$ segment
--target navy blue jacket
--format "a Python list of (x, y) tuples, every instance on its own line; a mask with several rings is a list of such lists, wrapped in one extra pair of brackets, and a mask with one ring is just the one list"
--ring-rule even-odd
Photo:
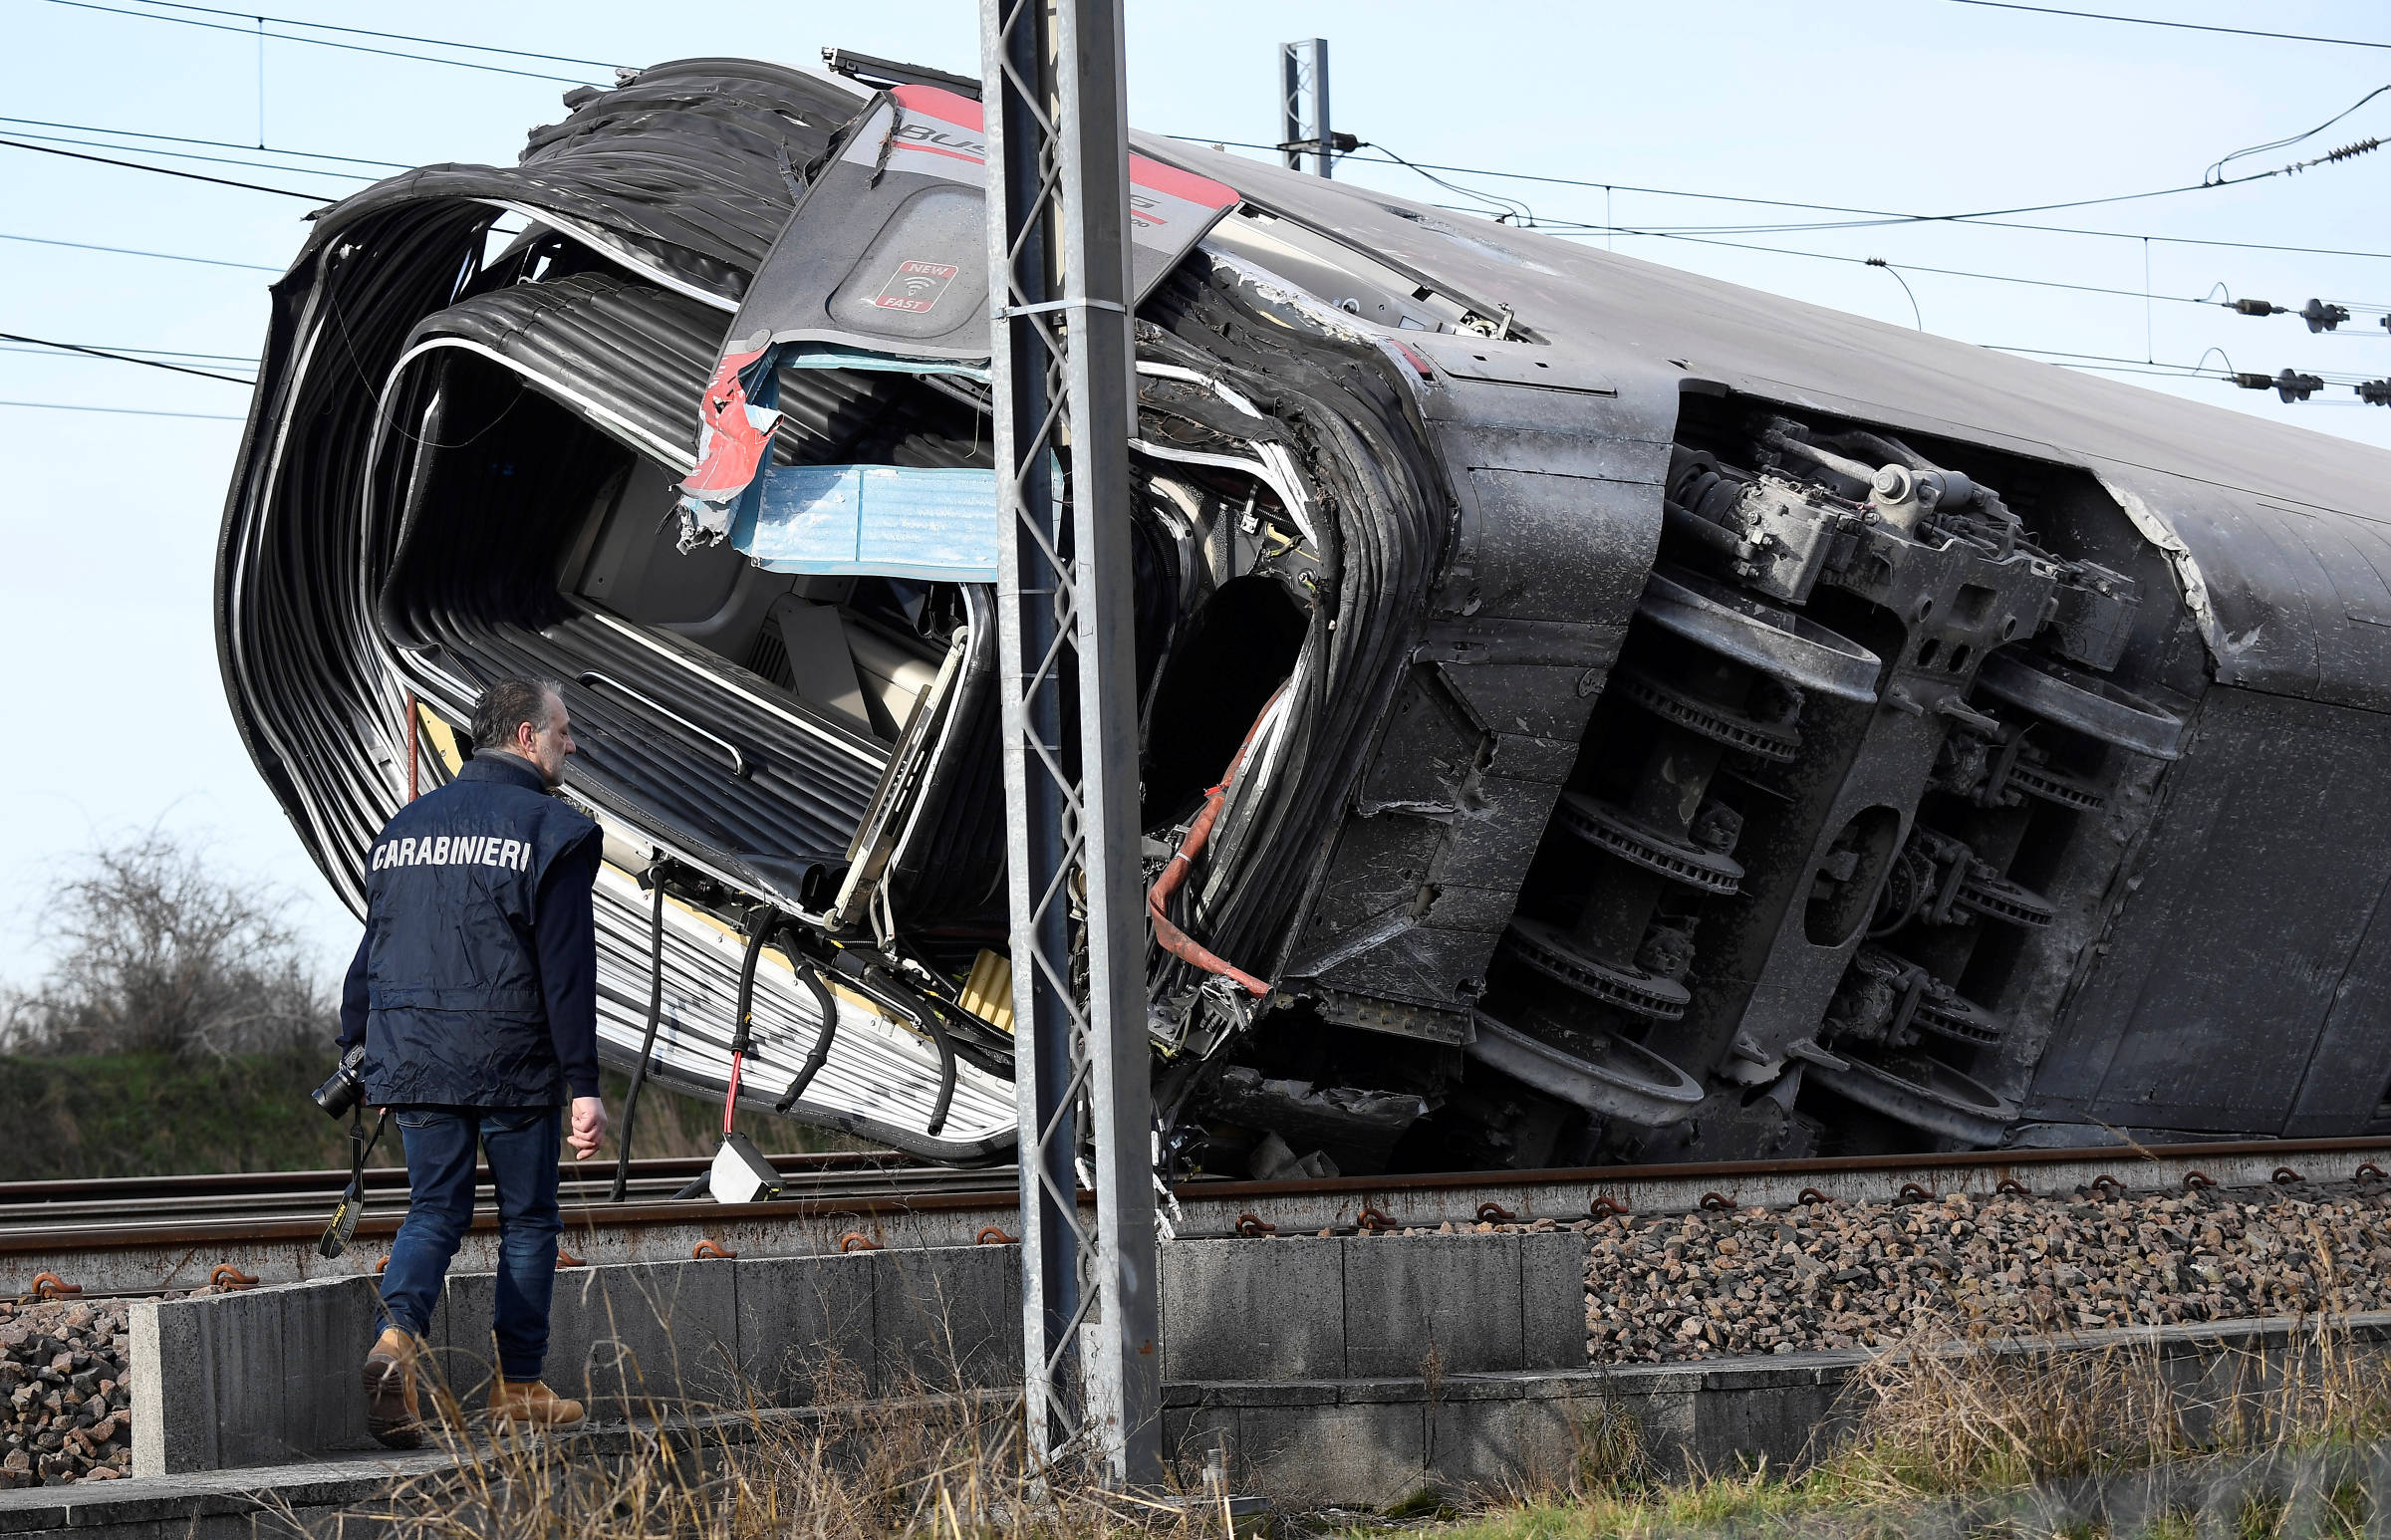
[(595, 944), (592, 894), (603, 842), (593, 821), (548, 794), (536, 767), (510, 754), (489, 751), (464, 764), (455, 780), (400, 809), (373, 844), (368, 859), (366, 931), (344, 987), (341, 1043), (366, 1045), (363, 1069), (369, 1106), (538, 1107), (599, 1094), (595, 1009)]

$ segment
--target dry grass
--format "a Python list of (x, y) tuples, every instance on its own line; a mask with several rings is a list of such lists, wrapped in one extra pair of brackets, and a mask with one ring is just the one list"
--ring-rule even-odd
[[(1666, 1474), (1646, 1428), (1621, 1405), (1591, 1401), (1576, 1408), (1574, 1457), (1563, 1470), (1522, 1471), (1509, 1490), (1461, 1497), (1433, 1492), (1366, 1523), (1349, 1514), (1278, 1520), (1280, 1533), (1435, 1533), (1443, 1540), (1591, 1540), (1595, 1537), (2006, 1535), (2157, 1536), (2195, 1540), (2391, 1533), (2391, 1356), (2326, 1315), (2299, 1324), (2288, 1347), (2169, 1353), (2148, 1336), (2059, 1344), (1950, 1334), (1942, 1348), (1895, 1347), (1868, 1363), (1847, 1394), (1843, 1435), (1800, 1469)], [(630, 1385), (631, 1425), (553, 1440), (497, 1433), (460, 1414), (439, 1432), (456, 1468), (407, 1483), (365, 1519), (405, 1540), (1232, 1540), (1217, 1467), (1198, 1490), (1162, 1502), (1106, 1492), (1073, 1469), (1037, 1469), (1024, 1446), (1019, 1396), (975, 1389), (950, 1340), (938, 1371), (877, 1392), (852, 1365), (813, 1363), (810, 1406), (776, 1410), (744, 1384), (698, 1412), (678, 1392), (696, 1366), (659, 1365), (669, 1392), (649, 1397), (637, 1363), (589, 1365)]]
[(1645, 1430), (1625, 1408), (1599, 1403), (1580, 1410), (1576, 1469), (1542, 1482), (1522, 1481), (1472, 1516), (1437, 1528), (1437, 1540), (1659, 1540), (1666, 1536), (2001, 1537), (2073, 1536), (2088, 1540), (2283, 1540), (2391, 1535), (2391, 1357), (2328, 1317), (2299, 1324), (2290, 1347), (2167, 1355), (2149, 1338), (2079, 1345), (1980, 1340), (1889, 1350), (1868, 1364), (1847, 1395), (1847, 1432), (1805, 1467), (1662, 1474)]
[(526, 1434), (464, 1413), (443, 1390), (426, 1400), (445, 1416), (431, 1436), (456, 1461), (453, 1469), (408, 1480), (370, 1510), (351, 1515), (403, 1540), (1227, 1540), (1233, 1529), (1217, 1494), (1156, 1501), (1107, 1492), (1071, 1468), (1036, 1466), (1025, 1447), (1019, 1393), (957, 1390), (920, 1382), (876, 1393), (850, 1365), (817, 1363), (809, 1407), (769, 1408), (743, 1386), (729, 1405), (697, 1406), (678, 1394), (635, 1395), (631, 1423), (560, 1435)]
[(2298, 1327), (2293, 1346), (2273, 1354), (2240, 1348), (2171, 1357), (2147, 1339), (2087, 1348), (1983, 1342), (1942, 1349), (1896, 1348), (1867, 1365), (1856, 1387), (1864, 1405), (1851, 1444), (1825, 1459), (1820, 1469), (1853, 1484), (1909, 1494), (1998, 1490), (2066, 1477), (2116, 1474), (2201, 1455), (2254, 1456), (2336, 1445), (2353, 1446), (2391, 1436), (2391, 1361), (2327, 1317)]

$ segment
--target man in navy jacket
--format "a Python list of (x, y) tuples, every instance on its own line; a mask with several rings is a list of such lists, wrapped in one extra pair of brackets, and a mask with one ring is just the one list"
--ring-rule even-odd
[(372, 845), (367, 864), (367, 930), (346, 979), (342, 1009), (342, 1051), (362, 1043), (366, 1100), (391, 1112), (402, 1135), (411, 1198), (380, 1285), (385, 1328), (365, 1361), (369, 1428), (388, 1447), (413, 1447), (421, 1441), (415, 1359), (458, 1242), (472, 1220), (477, 1144), (486, 1153), (501, 1224), (493, 1326), (499, 1374), (491, 1395), (492, 1417), (540, 1426), (578, 1422), (584, 1410), (542, 1384), (560, 1217), (557, 1153), (561, 1134), (580, 1159), (596, 1154), (607, 1125), (596, 1048), (596, 960), (592, 894), (603, 845), (596, 823), (551, 795), (575, 746), (559, 686), (546, 681), (500, 680), (485, 691), (472, 719), (473, 754), (452, 782), (402, 807)]

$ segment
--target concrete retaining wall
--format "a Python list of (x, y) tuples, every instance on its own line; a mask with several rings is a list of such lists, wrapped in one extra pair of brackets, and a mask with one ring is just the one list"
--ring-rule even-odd
[[(919, 1383), (940, 1388), (1019, 1383), (1021, 1350), (1017, 1248), (989, 1246), (755, 1260), (729, 1259), (567, 1269), (558, 1273), (546, 1380), (562, 1394), (590, 1402), (593, 1418), (616, 1420), (720, 1405), (805, 1405), (825, 1380), (844, 1393), (888, 1394)], [(374, 1337), (375, 1279), (352, 1278), (134, 1305), (131, 1318), (135, 1477), (271, 1464), (372, 1445), (364, 1423), (359, 1367)], [(483, 1405), (496, 1363), (489, 1327), (494, 1275), (453, 1274), (426, 1336), (430, 1367), (465, 1411)]]
[[(651, 1416), (702, 1406), (806, 1406), (825, 1390), (844, 1395), (1019, 1385), (1022, 1349), (1017, 1247), (983, 1246), (570, 1268), (558, 1274), (546, 1379), (560, 1393), (590, 1402), (596, 1419)], [(1285, 1382), (1574, 1369), (1584, 1364), (1583, 1236), (1567, 1233), (1186, 1242), (1163, 1247), (1164, 1376), (1171, 1381)], [(358, 1368), (374, 1334), (374, 1279), (349, 1278), (134, 1305), (132, 1321), (135, 1476), (263, 1465), (367, 1446)], [(431, 1366), (464, 1410), (483, 1404), (495, 1364), (489, 1331), (494, 1275), (454, 1273), (427, 1335)]]

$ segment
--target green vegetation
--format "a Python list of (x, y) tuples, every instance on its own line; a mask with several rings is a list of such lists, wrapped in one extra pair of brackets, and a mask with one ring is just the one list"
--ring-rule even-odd
[[(350, 1159), (346, 1126), (326, 1118), (307, 1096), (333, 1068), (330, 1043), (220, 1058), (155, 1052), (107, 1055), (0, 1057), (0, 1126), (11, 1136), (0, 1143), (0, 1181), (338, 1168)], [(636, 1138), (640, 1156), (710, 1154), (720, 1107), (651, 1088), (644, 1090)], [(774, 1119), (743, 1115), (737, 1125), (770, 1154), (857, 1147), (836, 1137)], [(603, 1091), (618, 1128), (627, 1079), (609, 1071)], [(396, 1139), (387, 1137), (376, 1163), (400, 1163)]]
[(295, 1049), (252, 1055), (195, 1058), (162, 1052), (81, 1056), (18, 1056), (0, 1059), (0, 1123), (12, 1136), (0, 1144), (0, 1180), (27, 1180), (280, 1169), (321, 1169), (348, 1162), (346, 1135), (306, 1098), (330, 1069), (329, 1054)]

